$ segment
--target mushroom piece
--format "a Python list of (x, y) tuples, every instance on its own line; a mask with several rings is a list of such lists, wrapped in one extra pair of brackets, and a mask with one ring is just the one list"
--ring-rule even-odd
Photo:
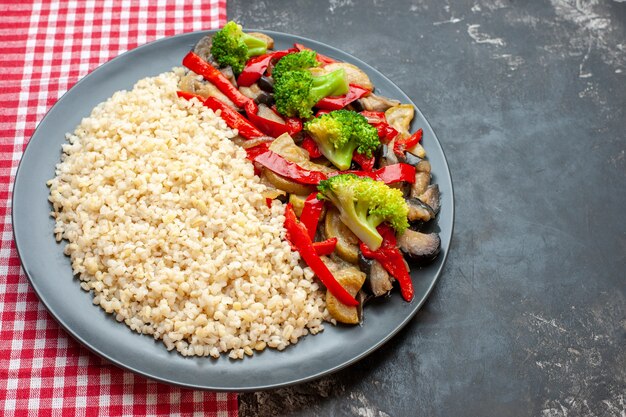
[(214, 97), (231, 107), (237, 109), (234, 103), (217, 88), (213, 83), (202, 80), (200, 76), (190, 71), (189, 73), (182, 77), (179, 83), (179, 89), (181, 90), (199, 95), (205, 98)]
[(408, 229), (397, 239), (398, 246), (408, 259), (420, 263), (425, 263), (431, 261), (436, 258), (440, 251), (441, 243), (441, 239), (437, 233), (426, 234)]
[(229, 66), (225, 66), (227, 67), (219, 68), (220, 71), (229, 81), (232, 84), (236, 87), (238, 86), (235, 75), (232, 69), (233, 68)]
[(400, 104), (390, 108), (385, 111), (385, 115), (386, 119), (390, 126), (391, 126), (399, 132), (401, 136), (408, 136), (410, 135), (409, 131), (410, 125), (414, 117), (415, 111), (413, 106), (409, 104)]
[(360, 99), (360, 103), (362, 107), (366, 110), (371, 111), (375, 111), (384, 112), (390, 108), (399, 105), (400, 101), (379, 96), (371, 92), (370, 94)]
[(366, 280), (364, 286), (374, 297), (379, 297), (388, 294), (393, 287), (393, 279), (380, 263), (377, 260), (365, 258), (362, 253), (359, 253), (359, 266), (366, 275)]
[(262, 76), (257, 82), (259, 88), (268, 93), (273, 93), (274, 87), (274, 81), (272, 77), (264, 76)]
[(409, 209), (407, 219), (408, 217), (409, 222), (428, 222), (436, 216), (436, 213), (433, 208), (432, 208), (421, 200), (417, 198), (410, 198), (406, 200)]
[(376, 160), (378, 161), (379, 168), (380, 167), (396, 164), (399, 162), (397, 155), (393, 152), (393, 143), (390, 142), (389, 144), (382, 144), (378, 149)]

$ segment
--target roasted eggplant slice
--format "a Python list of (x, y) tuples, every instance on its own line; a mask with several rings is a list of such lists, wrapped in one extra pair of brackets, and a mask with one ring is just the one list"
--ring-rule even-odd
[(211, 52), (210, 52), (212, 44), (212, 34), (210, 34), (205, 36), (198, 41), (194, 47), (194, 52), (203, 59), (208, 62), (209, 62), (211, 56)]
[(417, 222), (428, 222), (436, 216), (436, 212), (429, 205), (425, 203), (421, 200), (417, 198), (410, 198), (406, 200), (409, 211), (407, 217), (410, 223)]
[(433, 184), (428, 186), (425, 192), (421, 194), (418, 198), (420, 200), (424, 203), (431, 207), (435, 214), (439, 212), (440, 206), (440, 193), (439, 188), (437, 184)]
[(417, 166), (422, 160), (422, 158), (420, 158), (409, 152), (403, 152), (400, 155), (396, 154), (397, 157), (399, 162), (408, 164), (413, 166)]
[(430, 163), (426, 160), (422, 160), (415, 166), (416, 168), (415, 182), (412, 185), (410, 195), (413, 198), (417, 198), (425, 192), (430, 183), (431, 179), (431, 167)]
[(426, 263), (436, 258), (439, 253), (441, 245), (441, 241), (439, 235), (435, 233), (426, 234), (408, 229), (398, 238), (397, 242), (400, 249), (409, 260), (420, 263)]
[(393, 279), (389, 274), (377, 260), (365, 258), (360, 252), (359, 254), (359, 266), (366, 275), (364, 287), (367, 290), (375, 297), (383, 296), (389, 293), (393, 287)]
[(258, 86), (264, 91), (269, 93), (273, 93), (274, 87), (274, 82), (273, 78), (265, 76), (262, 76), (257, 82)]
[(383, 144), (378, 148), (378, 152), (376, 160), (378, 161), (378, 167), (382, 167), (390, 165), (397, 164), (399, 161), (396, 154), (393, 151), (393, 143)]

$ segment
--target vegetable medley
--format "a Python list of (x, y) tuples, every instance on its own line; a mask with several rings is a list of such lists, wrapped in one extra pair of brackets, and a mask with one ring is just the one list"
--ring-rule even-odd
[(268, 187), (266, 201), (269, 206), (275, 198), (286, 202), (285, 217), (286, 238), (327, 289), (326, 302), (330, 314), (339, 322), (354, 324), (361, 322), (363, 304), (373, 298), (388, 295), (397, 281), (403, 299), (410, 303), (414, 294), (409, 266), (420, 266), (435, 259), (441, 247), (438, 234), (425, 232), (425, 228), (435, 219), (440, 207), (439, 187), (431, 182), (430, 166), (421, 143), (422, 129), (409, 132), (415, 109), (411, 105), (377, 95), (368, 76), (356, 66), (327, 57), (298, 44), (287, 50), (273, 50), (273, 39), (262, 33), (244, 33), (241, 26), (231, 21), (215, 34), (204, 37), (183, 60), (183, 65), (191, 71), (181, 80), (179, 96), (188, 99), (197, 98), (206, 106), (219, 113), (228, 126), (239, 131), (235, 141), (245, 149), (259, 176)]

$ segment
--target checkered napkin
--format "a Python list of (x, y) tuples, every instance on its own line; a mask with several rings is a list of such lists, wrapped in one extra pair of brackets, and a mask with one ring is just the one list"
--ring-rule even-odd
[(116, 0), (57, 1), (35, 0), (0, 0), (0, 337), (0, 416), (113, 416), (130, 415), (185, 416), (237, 416), (237, 394), (219, 394), (180, 389), (152, 381), (115, 367), (91, 353), (67, 335), (46, 311), (29, 285), (20, 265), (12, 237), (11, 220), (11, 195), (16, 169), (24, 149), (37, 124), (56, 100), (78, 80), (101, 64), (125, 51), (150, 41), (179, 33), (218, 27), (226, 21), (226, 0), (164, 0), (146, 1)]

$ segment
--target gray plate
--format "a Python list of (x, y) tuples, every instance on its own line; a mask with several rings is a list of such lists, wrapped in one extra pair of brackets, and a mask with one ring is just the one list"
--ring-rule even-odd
[[(79, 281), (73, 277), (69, 258), (63, 255), (63, 246), (55, 242), (46, 181), (54, 176), (55, 165), (59, 162), (66, 132), (72, 132), (81, 119), (89, 115), (92, 108), (109, 97), (117, 90), (131, 89), (136, 81), (147, 76), (153, 76), (179, 65), (184, 55), (206, 32), (196, 32), (159, 40), (125, 53), (98, 68), (79, 82), (57, 102), (40, 124), (31, 139), (21, 161), (16, 177), (13, 198), (13, 223), (15, 240), (24, 270), (41, 301), (65, 330), (89, 349), (119, 366), (153, 379), (190, 388), (224, 391), (251, 391), (301, 383), (341, 369), (371, 353), (392, 337), (414, 316), (434, 286), (447, 256), (453, 228), (453, 191), (446, 158), (432, 129), (418, 109), (413, 126), (425, 129), (423, 143), (432, 165), (433, 180), (439, 184), (442, 196), (442, 207), (438, 220), (442, 244), (442, 253), (432, 265), (412, 272), (415, 286), (415, 300), (410, 303), (404, 302), (397, 289), (387, 301), (366, 306), (364, 326), (347, 327), (327, 325), (323, 333), (305, 338), (282, 352), (268, 350), (243, 360), (233, 361), (224, 356), (217, 360), (209, 358), (186, 358), (175, 352), (168, 352), (162, 343), (149, 336), (137, 334), (91, 303), (92, 296), (80, 289)], [(296, 36), (267, 31), (275, 40), (277, 49), (286, 49), (296, 42), (302, 43), (328, 56), (355, 64), (367, 72), (380, 94), (411, 104), (410, 99), (388, 79), (370, 66), (346, 53), (321, 43)]]

